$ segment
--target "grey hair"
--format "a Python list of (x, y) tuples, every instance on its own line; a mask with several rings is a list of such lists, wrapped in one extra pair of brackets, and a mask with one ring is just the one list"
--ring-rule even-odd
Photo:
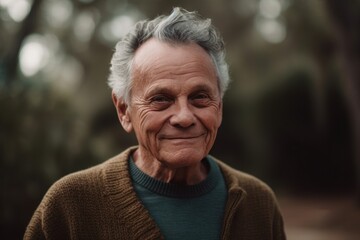
[(197, 44), (203, 48), (210, 56), (214, 64), (218, 79), (219, 89), (222, 98), (230, 82), (228, 67), (225, 61), (225, 49), (223, 40), (218, 32), (212, 24), (210, 19), (204, 19), (195, 12), (189, 12), (181, 8), (176, 7), (169, 16), (160, 16), (152, 20), (139, 21), (130, 32), (116, 44), (115, 51), (111, 60), (110, 74), (108, 79), (108, 83), (117, 97), (122, 98), (127, 103), (129, 103), (132, 84), (131, 76), (133, 59), (136, 51), (142, 44), (151, 38), (155, 38), (161, 41), (172, 43), (188, 43), (192, 42)]

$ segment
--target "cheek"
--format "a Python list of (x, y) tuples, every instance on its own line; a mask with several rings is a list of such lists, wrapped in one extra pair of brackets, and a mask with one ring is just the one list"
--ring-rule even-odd
[(201, 120), (203, 124), (208, 130), (216, 133), (217, 129), (220, 127), (222, 119), (222, 115), (221, 111), (217, 108), (213, 109), (210, 109), (199, 114)]
[(139, 115), (139, 121), (138, 128), (139, 130), (147, 135), (154, 135), (158, 133), (165, 123), (166, 121), (166, 114), (157, 112), (149, 111), (141, 111)]

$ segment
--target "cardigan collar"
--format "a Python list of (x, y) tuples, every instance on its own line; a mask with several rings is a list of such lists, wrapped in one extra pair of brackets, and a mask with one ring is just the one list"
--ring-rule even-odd
[[(110, 205), (111, 205), (123, 224), (127, 225), (132, 236), (136, 239), (164, 239), (160, 231), (155, 222), (150, 215), (148, 211), (140, 201), (135, 192), (131, 179), (129, 168), (128, 159), (137, 148), (137, 146), (128, 148), (128, 149), (106, 162), (106, 166), (102, 172), (102, 179), (104, 182), (105, 189), (103, 194), (110, 199)], [(215, 159), (224, 175), (225, 181), (228, 187), (228, 199), (225, 211), (225, 219), (223, 228), (223, 232), (225, 231), (226, 227), (232, 219), (235, 208), (239, 207), (240, 203), (246, 196), (246, 192), (240, 187), (236, 177), (232, 176), (230, 167), (220, 161)]]
[(127, 160), (132, 153), (136, 150), (136, 146), (126, 150), (109, 161), (109, 165), (104, 170), (105, 191), (104, 194), (110, 199), (110, 203), (116, 214), (120, 219), (128, 228), (131, 235), (134, 239), (163, 239), (159, 229), (146, 208), (141, 203), (137, 197), (133, 187), (128, 169), (128, 162)]

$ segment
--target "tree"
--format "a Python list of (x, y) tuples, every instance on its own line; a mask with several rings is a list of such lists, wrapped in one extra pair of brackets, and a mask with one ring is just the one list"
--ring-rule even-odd
[(341, 1), (329, 0), (324, 2), (328, 12), (334, 23), (338, 46), (340, 50), (340, 53), (344, 75), (345, 89), (352, 123), (353, 133), (353, 148), (355, 151), (355, 160), (357, 176), (357, 190), (358, 200), (360, 204), (360, 27), (360, 1), (355, 1), (345, 0)]

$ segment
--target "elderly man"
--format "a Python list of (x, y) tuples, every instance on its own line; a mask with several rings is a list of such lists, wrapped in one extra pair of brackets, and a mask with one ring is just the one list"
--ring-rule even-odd
[(66, 176), (51, 187), (33, 216), (25, 234), (25, 239), (207, 239), (246, 239), (250, 240), (285, 239), (282, 220), (274, 195), (266, 185), (254, 177), (231, 168), (208, 154), (215, 140), (217, 132), (222, 120), (222, 98), (229, 82), (227, 66), (224, 60), (224, 45), (221, 38), (209, 20), (204, 20), (195, 13), (175, 8), (171, 15), (158, 17), (150, 21), (139, 22), (132, 31), (117, 44), (111, 63), (111, 74), (108, 81), (112, 89), (112, 98), (121, 124), (127, 133), (134, 132), (138, 141), (138, 146), (130, 148), (117, 156), (95, 167)]

